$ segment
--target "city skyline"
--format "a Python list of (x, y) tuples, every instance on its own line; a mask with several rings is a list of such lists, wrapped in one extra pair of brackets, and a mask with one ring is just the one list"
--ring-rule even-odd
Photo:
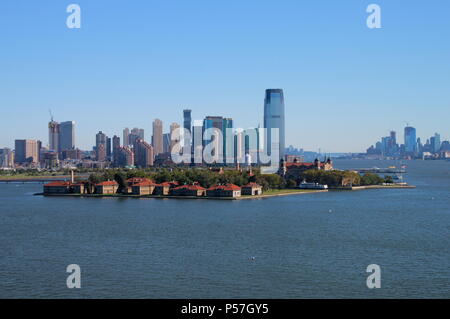
[[(65, 6), (46, 1), (26, 3), (27, 11), (16, 3), (0, 3), (1, 20), (7, 27), (0, 29), (0, 41), (5, 50), (0, 51), (0, 66), (4, 75), (0, 80), (2, 91), (1, 105), (6, 111), (2, 116), (1, 147), (13, 147), (14, 138), (34, 138), (45, 141), (47, 133), (40, 124), (48, 121), (47, 109), (51, 108), (57, 121), (74, 120), (77, 124), (77, 145), (86, 150), (92, 143), (92, 137), (100, 129), (110, 135), (131, 124), (151, 132), (151, 122), (157, 117), (167, 124), (175, 121), (182, 124), (178, 109), (192, 108), (192, 120), (200, 120), (208, 114), (218, 114), (235, 119), (235, 127), (249, 128), (264, 123), (261, 111), (263, 90), (271, 87), (284, 89), (286, 104), (286, 144), (311, 150), (321, 149), (330, 152), (364, 152), (369, 141), (407, 122), (420, 129), (419, 135), (430, 136), (438, 130), (444, 139), (450, 138), (445, 115), (448, 111), (450, 96), (448, 85), (450, 43), (445, 41), (450, 25), (446, 15), (450, 6), (449, 2), (413, 3), (402, 1), (377, 1), (382, 9), (383, 29), (372, 30), (366, 27), (366, 3), (351, 1), (335, 3), (313, 2), (283, 1), (282, 5), (274, 6), (264, 2), (251, 0), (245, 2), (215, 3), (200, 1), (193, 3), (142, 3), (138, 6), (120, 4), (104, 7), (104, 2), (80, 1), (83, 22), (81, 30), (70, 30), (65, 25)], [(268, 39), (273, 39), (273, 45), (267, 45)]]

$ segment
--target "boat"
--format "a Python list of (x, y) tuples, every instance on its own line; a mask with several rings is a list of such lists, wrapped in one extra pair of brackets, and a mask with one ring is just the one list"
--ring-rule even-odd
[(310, 189), (323, 190), (328, 189), (328, 185), (325, 185), (317, 183), (309, 183), (305, 181), (304, 181), (297, 187), (300, 189)]

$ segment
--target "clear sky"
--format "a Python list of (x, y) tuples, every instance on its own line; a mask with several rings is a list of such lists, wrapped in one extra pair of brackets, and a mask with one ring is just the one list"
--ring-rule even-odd
[[(400, 139), (406, 122), (416, 127), (418, 136), (426, 139), (437, 131), (445, 138), (450, 138), (450, 0), (345, 0), (340, 1), (324, 0), (226, 0), (129, 0), (125, 1), (99, 0), (1, 0), (0, 8), (0, 147), (13, 147), (15, 138), (41, 139), (46, 146), (48, 142), (47, 126), (50, 107), (57, 121), (75, 120), (77, 124), (77, 146), (88, 150), (95, 144), (95, 135), (100, 129), (110, 136), (115, 134), (122, 136), (123, 127), (140, 127), (146, 130), (146, 140), (150, 139), (152, 121), (159, 117), (164, 123), (164, 130), (168, 131), (171, 121), (182, 122), (182, 108), (191, 108), (193, 119), (202, 119), (207, 115), (221, 115), (234, 118), (235, 126), (246, 128), (262, 124), (264, 89), (269, 88), (284, 88), (286, 104), (286, 144), (311, 150), (321, 149), (326, 152), (363, 151), (391, 129), (398, 130)], [(66, 6), (75, 2), (81, 6), (81, 29), (68, 29), (66, 25)], [(382, 11), (382, 29), (368, 29), (366, 7), (372, 3), (380, 4)]]

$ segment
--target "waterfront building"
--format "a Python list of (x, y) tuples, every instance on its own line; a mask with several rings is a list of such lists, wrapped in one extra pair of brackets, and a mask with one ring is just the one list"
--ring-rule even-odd
[(205, 195), (206, 189), (198, 185), (181, 185), (183, 186), (179, 186), (172, 189), (172, 195), (177, 196), (191, 196), (200, 197)]
[(251, 182), (241, 187), (241, 194), (244, 195), (252, 195), (250, 196), (262, 195), (263, 190), (261, 185), (257, 184), (258, 183)]
[(176, 185), (174, 183), (166, 182), (162, 182), (164, 183), (156, 184), (153, 195), (154, 194), (155, 195), (165, 196), (170, 194), (170, 190)]
[(154, 152), (155, 156), (159, 154), (163, 153), (163, 124), (161, 120), (156, 118), (153, 122), (153, 130), (152, 143), (154, 150)]
[(20, 164), (35, 164), (39, 163), (39, 153), (40, 151), (38, 145), (38, 141), (34, 140), (28, 140), (15, 140), (15, 154), (14, 159), (15, 163)]
[(241, 195), (241, 189), (239, 186), (229, 183), (222, 185), (216, 185), (211, 187), (206, 190), (206, 196), (211, 197), (240, 197)]
[(95, 185), (95, 194), (116, 194), (118, 190), (119, 186), (117, 182), (115, 181), (105, 181)]
[(135, 141), (134, 148), (134, 156), (135, 166), (143, 168), (146, 168), (154, 165), (154, 148), (149, 144), (143, 140), (139, 138)]
[(131, 187), (132, 189), (132, 194), (135, 195), (152, 195), (155, 189), (156, 185), (156, 184), (150, 181), (141, 181), (143, 182), (133, 184)]
[[(264, 128), (266, 128), (265, 145), (265, 149), (268, 155), (271, 155), (271, 147), (277, 148), (279, 151), (279, 158), (280, 160), (284, 158), (285, 148), (285, 113), (284, 94), (282, 89), (267, 89), (265, 93), (264, 108)], [(272, 141), (271, 132), (272, 129), (278, 129), (279, 140), (278, 143), (276, 141)]]
[(48, 183), (44, 185), (43, 190), (44, 190), (44, 194), (65, 194), (70, 193), (70, 190), (71, 182), (61, 181), (56, 181), (54, 182)]

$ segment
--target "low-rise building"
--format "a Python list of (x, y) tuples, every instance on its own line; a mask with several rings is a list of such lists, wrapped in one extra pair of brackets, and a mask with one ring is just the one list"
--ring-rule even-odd
[(262, 195), (262, 186), (256, 183), (251, 182), (253, 183), (248, 183), (248, 184), (241, 187), (241, 194), (244, 195), (250, 195), (254, 196), (258, 195)]
[(70, 193), (71, 188), (71, 184), (70, 182), (62, 181), (54, 181), (56, 182), (51, 182), (44, 185), (43, 190), (44, 190), (44, 194), (65, 194)]
[(241, 189), (239, 186), (229, 183), (228, 184), (220, 185), (216, 185), (211, 187), (206, 190), (206, 196), (211, 197), (240, 197), (241, 195)]
[(181, 185), (183, 186), (179, 186), (172, 189), (172, 195), (177, 196), (193, 196), (200, 197), (205, 195), (206, 189), (202, 187), (199, 185)]
[(115, 181), (105, 181), (95, 185), (95, 194), (116, 194), (118, 190), (119, 186), (117, 182)]
[(132, 185), (132, 194), (135, 195), (152, 195), (154, 192), (155, 188), (157, 185), (150, 181), (143, 181), (139, 183), (137, 183)]

